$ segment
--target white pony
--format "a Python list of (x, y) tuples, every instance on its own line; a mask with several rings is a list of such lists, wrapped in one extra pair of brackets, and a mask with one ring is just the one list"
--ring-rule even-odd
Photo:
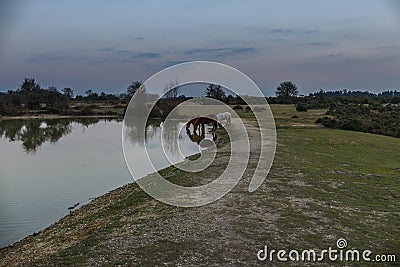
[(225, 121), (226, 122), (225, 126), (231, 125), (230, 124), (231, 120), (231, 116), (230, 112), (225, 112), (223, 113), (218, 113), (217, 116), (218, 124), (219, 122), (222, 126), (222, 121)]

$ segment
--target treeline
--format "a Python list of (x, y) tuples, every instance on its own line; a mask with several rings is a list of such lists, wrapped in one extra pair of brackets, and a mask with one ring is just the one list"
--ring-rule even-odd
[[(60, 92), (54, 85), (44, 89), (38, 84), (34, 78), (25, 78), (21, 84), (15, 91), (10, 90), (6, 93), (0, 93), (0, 115), (5, 116), (18, 116), (27, 114), (31, 115), (38, 114), (50, 114), (80, 116), (95, 115), (122, 115), (131, 98), (142, 86), (142, 82), (138, 81), (132, 82), (127, 88), (125, 93), (115, 94), (110, 94), (103, 92), (99, 93), (90, 89), (85, 91), (85, 95), (74, 95), (73, 89), (69, 88), (63, 88)], [(177, 105), (191, 98), (179, 94), (180, 88), (173, 85), (166, 87), (166, 94), (161, 98), (150, 115), (155, 118), (164, 118)], [(244, 101), (240, 96), (226, 95), (224, 91), (220, 85), (209, 84), (205, 89), (205, 95), (209, 97), (217, 99), (229, 105), (245, 105)], [(107, 105), (110, 107), (106, 110), (101, 110), (101, 105)], [(148, 98), (159, 97), (154, 95), (148, 94)]]
[(309, 96), (323, 95), (327, 97), (344, 97), (348, 96), (353, 97), (393, 97), (397, 96), (400, 97), (400, 92), (396, 90), (387, 90), (376, 94), (366, 91), (349, 91), (346, 89), (334, 91), (325, 91), (321, 89), (318, 92), (314, 93), (310, 93)]
[(267, 97), (268, 104), (299, 104), (304, 105), (309, 109), (315, 109), (328, 108), (332, 104), (338, 103), (345, 104), (357, 103), (358, 104), (366, 104), (377, 105), (390, 103), (391, 104), (400, 104), (400, 92), (396, 90), (392, 91), (390, 90), (381, 92), (377, 94), (365, 91), (349, 91), (345, 90), (333, 91), (325, 91), (321, 90), (315, 93), (311, 93), (307, 96), (301, 96), (293, 95), (286, 98), (278, 94), (274, 97)]
[(69, 100), (68, 96), (61, 93), (54, 87), (50, 87), (47, 89), (42, 89), (38, 83), (34, 79), (26, 78), (21, 85), (16, 91), (11, 91), (11, 90), (6, 93), (0, 93), (0, 115), (5, 115), (14, 116), (19, 115), (29, 110), (36, 110), (46, 106), (49, 113), (52, 113), (56, 111), (65, 109)]
[[(15, 91), (11, 90), (5, 93), (0, 92), (0, 115), (7, 116), (17, 116), (27, 114), (49, 114), (72, 115), (96, 115), (93, 109), (97, 107), (95, 102), (100, 102), (117, 105), (121, 103), (126, 103), (130, 100), (129, 95), (124, 93), (119, 95), (93, 92), (92, 90), (87, 90), (84, 96), (80, 95), (74, 96), (74, 91), (70, 88), (65, 88), (60, 91), (55, 87), (51, 86), (47, 88), (43, 88), (38, 84), (34, 78), (25, 78), (19, 87)], [(86, 103), (92, 105), (72, 105), (80, 102)], [(113, 115), (111, 114), (102, 114), (105, 115)]]

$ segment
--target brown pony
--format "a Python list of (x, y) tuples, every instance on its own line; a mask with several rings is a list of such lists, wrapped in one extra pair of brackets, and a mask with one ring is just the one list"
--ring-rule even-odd
[(213, 114), (206, 117), (196, 117), (192, 118), (187, 122), (186, 126), (186, 130), (189, 130), (191, 124), (194, 128), (194, 131), (195, 133), (200, 125), (203, 131), (206, 124), (211, 124), (213, 127), (213, 131), (214, 131), (218, 128), (217, 116)]

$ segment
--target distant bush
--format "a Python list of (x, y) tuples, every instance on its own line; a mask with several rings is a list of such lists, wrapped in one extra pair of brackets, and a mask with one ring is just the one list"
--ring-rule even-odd
[(250, 106), (246, 106), (245, 110), (248, 112), (250, 112), (251, 111), (251, 107)]
[(121, 109), (125, 107), (124, 105), (118, 104), (116, 105), (114, 105), (113, 108), (116, 109)]
[(331, 118), (324, 116), (326, 117), (320, 118), (318, 118), (315, 123), (320, 124), (321, 124), (325, 127), (332, 128), (337, 128), (337, 123), (335, 119), (331, 119)]
[(295, 115), (293, 116), (291, 117), (293, 118), (300, 118), (296, 115)]
[(243, 110), (243, 107), (240, 105), (235, 105), (233, 108), (233, 110)]
[(393, 97), (390, 102), (392, 104), (400, 104), (400, 97)]
[(255, 107), (253, 108), (253, 112), (262, 112), (263, 110), (267, 110), (265, 108)]
[(308, 110), (307, 105), (303, 103), (298, 103), (296, 106), (296, 110), (299, 112), (307, 112)]
[(87, 106), (91, 109), (98, 109), (99, 107), (99, 106), (95, 104), (91, 104)]
[(391, 136), (396, 137), (400, 137), (400, 107), (387, 106), (372, 104), (374, 105), (356, 104), (345, 104), (347, 105), (340, 104), (330, 108), (327, 113), (334, 116), (335, 118), (324, 117), (317, 119), (316, 123), (320, 123), (326, 127), (333, 128), (337, 128), (347, 130), (366, 132), (376, 134)]
[(1, 103), (0, 106), (0, 115), (7, 116), (15, 116), (20, 115), (20, 113), (18, 109), (12, 104), (7, 103), (7, 104), (2, 105)]
[(117, 112), (111, 110), (107, 110), (103, 112), (103, 111), (97, 113), (97, 115), (105, 115), (109, 116), (113, 115), (117, 115)]
[(46, 113), (51, 114), (61, 114), (63, 110), (64, 109), (62, 109), (55, 107), (47, 107), (46, 109)]
[(95, 112), (89, 107), (91, 106), (84, 106), (81, 110), (81, 115), (87, 116), (94, 115), (95, 115)]

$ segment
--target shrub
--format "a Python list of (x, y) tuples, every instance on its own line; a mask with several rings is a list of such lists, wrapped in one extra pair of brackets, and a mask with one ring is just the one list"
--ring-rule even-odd
[(124, 105), (118, 104), (116, 105), (114, 105), (113, 108), (116, 109), (121, 109), (125, 107)]
[(253, 108), (253, 112), (260, 112), (267, 109), (264, 108), (256, 107), (255, 107)]
[(316, 123), (321, 124), (325, 127), (332, 128), (337, 128), (337, 121), (334, 119), (332, 119), (328, 117), (324, 117), (322, 118), (318, 118), (316, 121)]
[(296, 110), (299, 112), (307, 112), (308, 110), (307, 105), (303, 103), (298, 103), (296, 106)]
[(243, 110), (243, 107), (240, 105), (235, 105), (233, 108), (233, 110)]
[(93, 110), (88, 106), (84, 106), (81, 110), (81, 115), (90, 116), (88, 115), (93, 115), (95, 114)]
[(91, 109), (97, 109), (100, 107), (98, 105), (94, 104), (90, 104), (88, 107)]

